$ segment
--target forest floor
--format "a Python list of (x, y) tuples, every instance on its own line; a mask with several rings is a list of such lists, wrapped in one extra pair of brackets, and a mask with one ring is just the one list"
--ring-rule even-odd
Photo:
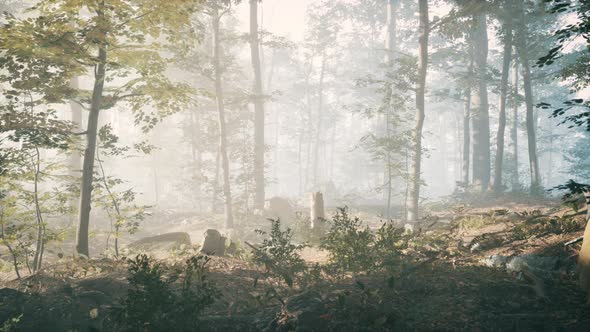
[[(319, 272), (313, 281), (301, 281), (291, 287), (280, 278), (274, 277), (247, 257), (213, 257), (208, 264), (208, 277), (222, 293), (202, 314), (201, 323), (202, 330), (213, 331), (291, 331), (407, 330), (440, 331), (462, 330), (477, 331), (590, 331), (590, 305), (586, 304), (586, 295), (579, 290), (575, 268), (576, 255), (582, 243), (563, 244), (583, 235), (583, 211), (577, 213), (553, 201), (509, 203), (500, 200), (477, 204), (433, 207), (412, 235), (413, 246), (401, 255), (394, 268), (368, 273), (330, 274), (329, 269)], [(78, 261), (65, 257), (50, 263), (41, 272), (20, 279), (0, 281), (0, 323), (16, 331), (110, 331), (105, 324), (112, 308), (119, 306), (128, 288), (128, 266), (126, 260), (105, 258)], [(309, 264), (328, 264), (329, 255), (316, 247), (304, 249), (302, 256)], [(177, 253), (161, 260), (168, 265), (184, 260), (183, 254)], [(19, 317), (19, 323), (9, 324), (9, 319)], [(524, 263), (513, 258), (525, 258)]]

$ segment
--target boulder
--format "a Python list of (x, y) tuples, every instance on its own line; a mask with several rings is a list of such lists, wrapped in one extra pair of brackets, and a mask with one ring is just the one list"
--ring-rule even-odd
[(290, 203), (287, 199), (275, 196), (268, 200), (268, 202), (266, 214), (268, 218), (275, 219), (280, 219), (283, 224), (292, 223), (295, 219), (295, 213)]
[(134, 251), (166, 251), (176, 249), (180, 249), (183, 247), (191, 247), (191, 242), (190, 235), (185, 232), (172, 232), (149, 237), (143, 238), (130, 244), (127, 248)]
[(201, 252), (202, 252), (208, 255), (223, 256), (225, 255), (225, 245), (227, 238), (222, 236), (220, 232), (214, 229), (208, 229), (205, 234), (205, 240)]

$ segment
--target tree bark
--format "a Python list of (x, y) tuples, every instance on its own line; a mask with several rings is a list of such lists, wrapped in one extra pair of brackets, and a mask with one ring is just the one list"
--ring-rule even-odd
[(215, 76), (215, 89), (218, 113), (218, 123), (220, 139), (220, 154), (223, 173), (223, 189), (225, 200), (226, 226), (228, 228), (233, 228), (233, 218), (231, 188), (229, 176), (229, 162), (227, 148), (227, 140), (225, 116), (224, 98), (222, 84), (222, 77), (220, 61), (221, 56), (220, 33), (220, 18), (217, 6), (214, 6), (213, 29), (214, 44), (213, 47), (213, 57)]
[(311, 227), (313, 230), (315, 235), (319, 238), (323, 236), (325, 231), (325, 215), (323, 195), (321, 192), (314, 192), (311, 196), (310, 213)]
[(513, 83), (512, 102), (513, 122), (512, 133), (511, 133), (513, 145), (513, 150), (514, 160), (513, 165), (512, 188), (512, 192), (518, 191), (520, 188), (519, 170), (518, 153), (518, 126), (519, 122), (518, 117), (518, 60), (519, 59), (515, 58), (513, 70)]
[(488, 40), (486, 18), (486, 14), (477, 14), (474, 18), (475, 25), (472, 38), (474, 54), (476, 84), (474, 84), (475, 92), (472, 97), (471, 104), (471, 112), (473, 129), (473, 187), (480, 192), (486, 191), (490, 183), (490, 138), (489, 111), (487, 87), (487, 68)]
[[(385, 45), (387, 54), (386, 57), (386, 63), (389, 69), (393, 69), (393, 67), (395, 56), (394, 52), (396, 47), (396, 29), (397, 25), (396, 14), (397, 4), (398, 0), (389, 0), (387, 4), (387, 28), (386, 45)], [(393, 176), (391, 151), (388, 148), (386, 159), (385, 179), (386, 197), (386, 211), (385, 215), (386, 219), (391, 219), (392, 184)], [(386, 135), (388, 143), (391, 139), (391, 113), (395, 111), (392, 109), (386, 109)], [(388, 102), (391, 99), (392, 93), (391, 87), (386, 88), (387, 93), (386, 98)]]
[[(106, 41), (99, 46), (98, 55), (98, 62), (95, 72), (95, 77), (87, 128), (87, 145), (85, 150), (83, 162), (81, 191), (80, 206), (79, 214), (80, 212), (79, 224), (77, 229), (76, 246), (76, 254), (89, 256), (89, 245), (88, 241), (92, 191), (93, 187), (93, 178), (97, 139), (98, 124), (100, 112), (102, 104), (103, 94), (106, 72), (106, 66), (107, 56)], [(104, 24), (105, 16), (103, 10), (97, 10), (97, 21)], [(105, 33), (101, 31), (103, 40), (105, 37)], [(105, 6), (103, 1), (101, 6)]]
[(254, 145), (254, 169), (255, 189), (254, 208), (263, 210), (265, 198), (265, 184), (264, 171), (265, 165), (264, 161), (265, 157), (265, 120), (264, 103), (262, 87), (261, 65), (260, 58), (258, 28), (258, 0), (250, 0), (250, 37), (251, 59), (255, 77), (254, 86), (254, 106), (255, 110), (254, 131)]
[(504, 145), (504, 141), (506, 122), (506, 104), (508, 84), (508, 79), (512, 55), (512, 24), (509, 18), (504, 25), (505, 32), (503, 53), (503, 65), (500, 89), (500, 98), (499, 121), (497, 136), (497, 146), (494, 167), (494, 178), (492, 187), (494, 191), (498, 193), (502, 191), (502, 175), (503, 165)]
[(319, 82), (318, 101), (318, 109), (316, 126), (315, 137), (313, 171), (313, 181), (314, 187), (317, 187), (319, 179), (319, 151), (321, 138), (321, 134), (323, 123), (323, 110), (324, 104), (323, 100), (324, 94), (323, 90), (324, 88), (324, 83), (326, 64), (326, 56), (325, 51), (322, 55), (322, 62), (321, 66)]
[[(463, 185), (466, 187), (470, 184), (471, 150), (471, 103), (472, 91), (471, 86), (469, 83), (465, 93), (465, 99), (463, 119), (463, 145), (462, 178)], [(469, 50), (469, 56), (470, 60), (467, 74), (470, 79), (473, 75), (473, 49), (470, 45)]]
[(420, 190), (421, 180), (420, 181), (421, 171), (422, 141), (422, 132), (425, 116), (425, 90), (428, 60), (428, 45), (429, 29), (428, 6), (428, 0), (419, 0), (419, 44), (418, 67), (418, 79), (416, 89), (416, 102), (415, 127), (413, 133), (413, 154), (411, 164), (408, 194), (407, 220), (414, 223), (418, 218), (418, 214)]
[[(69, 172), (73, 181), (79, 181), (82, 166), (81, 163), (81, 158), (79, 150), (81, 147), (77, 143), (70, 153), (69, 158)], [(82, 108), (77, 102), (70, 102), (71, 120), (75, 132), (79, 132), (83, 131), (82, 126)], [(74, 89), (79, 89), (79, 78), (75, 76), (71, 78), (70, 87)], [(69, 203), (71, 211), (76, 211), (79, 200), (72, 197)], [(69, 218), (73, 225), (75, 214), (72, 212)], [(74, 141), (78, 143), (77, 137)]]
[(521, 64), (523, 86), (525, 95), (526, 117), (527, 138), (529, 159), (529, 165), (531, 176), (530, 192), (532, 196), (541, 194), (541, 183), (536, 144), (536, 124), (534, 114), (534, 110), (532, 84), (530, 65), (528, 57), (527, 42), (528, 31), (525, 20), (526, 18), (523, 4), (519, 2), (519, 6), (518, 10), (519, 16), (519, 28), (517, 33), (518, 39), (516, 46), (517, 51)]

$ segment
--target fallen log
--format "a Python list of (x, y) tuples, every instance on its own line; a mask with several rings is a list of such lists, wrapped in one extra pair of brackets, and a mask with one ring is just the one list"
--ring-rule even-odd
[(564, 247), (565, 245), (566, 247), (570, 245), (574, 244), (583, 240), (584, 238), (584, 236), (581, 236), (579, 237), (564, 243)]

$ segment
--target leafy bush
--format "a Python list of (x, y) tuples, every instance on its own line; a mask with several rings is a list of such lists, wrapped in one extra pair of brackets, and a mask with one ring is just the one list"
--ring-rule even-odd
[(331, 265), (341, 272), (345, 271), (358, 272), (371, 270), (374, 266), (375, 257), (373, 249), (375, 238), (368, 226), (362, 227), (362, 222), (358, 217), (352, 218), (348, 215), (348, 210), (345, 206), (344, 208), (339, 208), (333, 217), (327, 235), (322, 240), (320, 248), (328, 251)]
[(264, 265), (271, 274), (282, 277), (289, 286), (292, 287), (294, 278), (297, 274), (307, 269), (305, 262), (298, 253), (308, 245), (306, 244), (292, 244), (293, 232), (289, 227), (285, 231), (281, 231), (280, 220), (276, 220), (271, 220), (271, 228), (270, 233), (260, 230), (256, 230), (257, 234), (267, 235), (271, 238), (264, 239), (261, 245), (253, 254), (253, 259), (256, 263)]
[(396, 265), (399, 259), (399, 250), (408, 247), (408, 238), (403, 236), (403, 229), (397, 227), (391, 222), (385, 222), (374, 233), (357, 217), (351, 218), (348, 213), (348, 209), (344, 207), (338, 209), (332, 219), (328, 233), (322, 240), (320, 247), (328, 252), (331, 267), (338, 272), (369, 272), (385, 268), (389, 270)]
[[(210, 259), (205, 256), (193, 256), (186, 260), (182, 268), (169, 270), (163, 265), (153, 261), (145, 255), (139, 255), (134, 259), (128, 261), (130, 275), (128, 279), (130, 286), (127, 296), (122, 300), (122, 308), (115, 312), (115, 326), (125, 331), (163, 331), (167, 330), (182, 331), (194, 331), (199, 329), (199, 314), (218, 297), (219, 292), (206, 277), (206, 265)], [(180, 286), (176, 285), (179, 280)], [(169, 272), (166, 277), (165, 272)]]

